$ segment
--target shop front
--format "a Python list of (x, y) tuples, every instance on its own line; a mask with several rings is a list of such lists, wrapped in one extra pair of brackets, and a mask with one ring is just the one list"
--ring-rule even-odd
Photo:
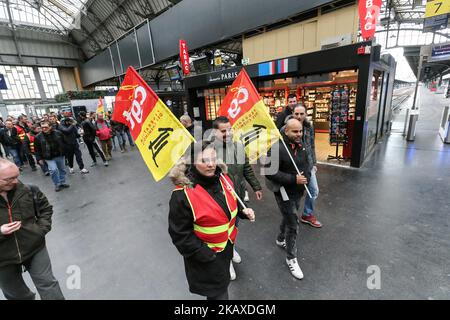
[[(265, 104), (269, 113), (274, 120), (287, 104), (289, 94), (295, 94), (298, 100), (306, 107), (309, 121), (314, 124), (317, 159), (321, 162), (336, 163), (356, 167), (360, 167), (378, 141), (390, 130), (391, 102), (396, 62), (390, 55), (380, 57), (380, 47), (368, 42), (355, 44), (262, 63), (244, 66)], [(242, 67), (185, 78), (185, 83), (188, 94), (188, 113), (197, 120), (201, 120), (205, 130), (210, 128), (229, 87), (237, 76)]]

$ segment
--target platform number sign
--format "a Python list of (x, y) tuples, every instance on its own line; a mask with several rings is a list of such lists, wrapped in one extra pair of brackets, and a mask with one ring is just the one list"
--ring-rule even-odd
[(425, 18), (433, 17), (450, 13), (450, 0), (427, 0), (426, 8), (425, 13)]

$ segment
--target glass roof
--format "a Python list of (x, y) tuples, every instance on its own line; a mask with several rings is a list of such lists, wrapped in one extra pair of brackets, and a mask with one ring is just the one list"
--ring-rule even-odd
[(80, 27), (80, 14), (86, 10), (85, 7), (87, 0), (0, 0), (0, 24), (5, 24), (10, 25), (10, 17), (15, 27), (35, 28), (42, 31), (55, 32), (63, 34), (67, 34), (70, 30)]

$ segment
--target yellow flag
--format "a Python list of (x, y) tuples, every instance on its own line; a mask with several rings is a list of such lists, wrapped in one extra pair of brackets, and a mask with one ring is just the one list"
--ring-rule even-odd
[(102, 113), (103, 113), (104, 115), (105, 111), (102, 98), (100, 96), (97, 106), (96, 114), (97, 112), (97, 114)]

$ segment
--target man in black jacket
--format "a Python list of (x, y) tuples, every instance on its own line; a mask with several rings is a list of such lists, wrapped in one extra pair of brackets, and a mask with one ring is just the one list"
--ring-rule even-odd
[(57, 129), (63, 133), (64, 149), (65, 157), (67, 158), (69, 167), (69, 171), (72, 175), (74, 172), (73, 165), (74, 167), (74, 155), (76, 158), (76, 160), (80, 170), (80, 173), (86, 174), (90, 172), (86, 169), (85, 169), (82, 157), (82, 154), (79, 147), (78, 139), (80, 136), (77, 129), (76, 124), (73, 118), (65, 117), (61, 122)]
[(93, 162), (91, 166), (97, 165), (95, 150), (99, 154), (104, 163), (105, 166), (108, 166), (108, 162), (106, 160), (105, 156), (95, 140), (96, 138), (96, 129), (94, 125), (91, 121), (90, 116), (86, 114), (86, 112), (82, 111), (78, 114), (82, 120), (81, 127), (83, 131), (83, 140), (85, 144), (88, 149)]
[[(308, 155), (302, 143), (303, 126), (297, 119), (291, 119), (286, 123), (286, 127), (282, 137), (289, 151), (286, 148), (281, 141), (274, 144), (268, 153), (268, 160), (270, 161), (265, 163), (265, 167), (272, 167), (277, 164), (271, 162), (272, 154), (278, 151), (278, 170), (271, 172), (266, 168), (266, 177), (269, 181), (268, 186), (274, 193), (277, 204), (283, 216), (279, 234), (276, 241), (277, 245), (285, 249), (287, 253), (286, 262), (293, 276), (298, 279), (303, 279), (303, 274), (297, 260), (297, 246), (296, 241), (299, 223), (297, 213), (300, 207), (300, 201), (310, 176), (308, 160)], [(292, 161), (293, 158), (297, 167), (301, 174), (299, 174)]]
[(2, 134), (2, 142), (5, 148), (6, 153), (12, 155), (14, 162), (17, 166), (22, 171), (23, 164), (22, 160), (20, 156), (21, 141), (18, 135), (17, 130), (14, 126), (12, 120), (5, 120), (5, 126), (4, 130)]
[(46, 248), (45, 235), (51, 230), (52, 216), (53, 210), (46, 197), (36, 186), (33, 191), (18, 180), (19, 170), (14, 164), (4, 159), (0, 159), (0, 287), (6, 299), (34, 299), (35, 295), (26, 285), (22, 276), (22, 267), (25, 267), (34, 283), (42, 300), (60, 300), (64, 299), (59, 285), (52, 272), (50, 259)]
[(40, 164), (46, 162), (54, 184), (55, 184), (55, 191), (58, 192), (64, 188), (68, 188), (69, 186), (66, 181), (65, 161), (63, 147), (63, 137), (61, 132), (52, 128), (49, 122), (42, 121), (41, 128), (42, 132), (36, 136), (35, 143), (35, 151), (40, 160)]
[(288, 99), (288, 104), (283, 111), (278, 114), (277, 113), (276, 122), (277, 128), (280, 129), (285, 125), (286, 118), (292, 115), (294, 109), (297, 105), (297, 98), (295, 94), (289, 94)]

